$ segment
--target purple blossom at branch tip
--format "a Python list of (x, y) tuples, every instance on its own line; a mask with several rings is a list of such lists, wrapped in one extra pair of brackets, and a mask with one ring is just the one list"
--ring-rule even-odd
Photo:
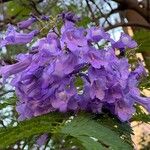
[(35, 17), (31, 17), (28, 19), (20, 22), (16, 25), (21, 29), (25, 29), (32, 25), (35, 21), (36, 22), (37, 19)]
[(41, 20), (48, 21), (49, 21), (50, 17), (46, 15), (42, 15), (44, 16), (41, 16)]
[(6, 32), (5, 38), (2, 40), (1, 39), (0, 47), (2, 47), (8, 45), (22, 44), (26, 44), (32, 41), (32, 40), (39, 32), (38, 30), (34, 30), (29, 33), (21, 33), (17, 32), (15, 27), (11, 25), (9, 25)]
[(87, 37), (90, 41), (94, 42), (98, 42), (103, 39), (106, 40), (110, 41), (111, 39), (109, 34), (105, 32), (103, 28), (97, 27), (91, 27), (91, 28), (87, 30)]
[(133, 40), (131, 38), (129, 35), (122, 33), (120, 38), (117, 42), (113, 44), (113, 47), (121, 49), (130, 48), (136, 48), (137, 47), (137, 43)]
[(61, 13), (60, 17), (62, 17), (62, 19), (65, 23), (65, 21), (69, 21), (74, 23), (80, 20), (80, 17), (71, 12), (65, 12)]
[[(17, 63), (0, 67), (0, 75), (2, 75), (4, 83), (9, 76), (12, 76), (11, 85), (15, 87), (16, 94), (18, 98), (16, 109), (19, 115), (19, 120), (22, 120), (49, 113), (54, 111), (58, 111), (64, 113), (71, 111), (75, 113), (82, 110), (95, 113), (102, 113), (104, 108), (108, 110), (113, 114), (117, 116), (122, 122), (127, 121), (130, 119), (135, 111), (134, 105), (137, 103), (145, 107), (148, 112), (150, 112), (150, 98), (141, 96), (138, 86), (143, 76), (146, 76), (146, 72), (144, 67), (141, 63), (133, 70), (130, 65), (127, 58), (123, 57), (118, 57), (115, 53), (116, 48), (124, 51), (127, 48), (133, 48), (137, 46), (136, 42), (132, 40), (130, 36), (122, 33), (120, 38), (116, 43), (101, 27), (93, 27), (86, 29), (81, 27), (77, 27), (75, 23), (78, 19), (76, 15), (70, 12), (60, 14), (64, 23), (61, 29), (61, 34), (59, 35), (52, 30), (48, 32), (47, 36), (37, 40), (30, 49), (29, 53), (25, 54), (20, 54), (16, 56)], [(5, 38), (1, 42), (1, 47), (10, 44), (27, 44), (31, 42), (34, 37), (38, 34), (39, 30), (34, 30), (29, 33), (21, 33), (17, 32), (15, 27), (10, 25), (7, 30)], [(95, 47), (102, 39), (110, 43), (102, 49)], [(38, 141), (43, 141), (46, 136), (42, 136)], [(79, 79), (83, 81), (79, 85), (77, 84)]]

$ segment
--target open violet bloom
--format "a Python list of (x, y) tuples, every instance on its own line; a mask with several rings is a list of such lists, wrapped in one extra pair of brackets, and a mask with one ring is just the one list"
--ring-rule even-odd
[(17, 32), (15, 26), (9, 24), (7, 29), (5, 37), (0, 42), (0, 47), (2, 47), (8, 45), (22, 44), (26, 44), (31, 42), (32, 40), (39, 32), (38, 30), (34, 30), (28, 33), (21, 33)]
[[(135, 111), (134, 104), (140, 104), (150, 113), (150, 98), (144, 97), (141, 96), (138, 87), (142, 77), (146, 75), (144, 67), (140, 64), (134, 69), (131, 68), (127, 58), (123, 57), (118, 57), (115, 52), (115, 49), (123, 49), (124, 51), (128, 48), (135, 48), (137, 44), (131, 37), (123, 33), (121, 35), (120, 39), (116, 42), (100, 27), (95, 27), (87, 28), (77, 27), (76, 23), (80, 18), (72, 13), (68, 12), (60, 15), (57, 19), (62, 19), (63, 25), (60, 32), (55, 32), (51, 29), (47, 35), (47, 36), (38, 39), (30, 49), (29, 53), (24, 54), (20, 54), (16, 57), (17, 63), (0, 67), (0, 72), (5, 82), (10, 75), (12, 77), (11, 85), (15, 87), (15, 91), (18, 98), (16, 109), (19, 114), (19, 121), (55, 111), (65, 113), (72, 110), (75, 113), (79, 111), (85, 111), (93, 113), (102, 113), (104, 109), (107, 110), (118, 117), (122, 122), (127, 121), (131, 118)], [(10, 45), (17, 44), (29, 44), (35, 36), (39, 33), (38, 30), (34, 30), (28, 33), (20, 33), (15, 26), (10, 25), (6, 33), (5, 37), (1, 42), (1, 47), (10, 44)], [(21, 29), (26, 28), (35, 22), (35, 18), (30, 18), (17, 24)], [(102, 39), (110, 43), (101, 49), (96, 46)], [(47, 23), (49, 18), (48, 16), (42, 16), (43, 22)], [(82, 80), (82, 83), (77, 84), (78, 79)]]

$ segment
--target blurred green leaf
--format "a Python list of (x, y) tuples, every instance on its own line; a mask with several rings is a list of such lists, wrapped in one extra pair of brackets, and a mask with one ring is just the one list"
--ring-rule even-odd
[(110, 149), (117, 150), (128, 150), (133, 149), (131, 145), (122, 138), (118, 133), (114, 131), (109, 127), (104, 126), (101, 122), (94, 119), (90, 114), (86, 114), (80, 113), (75, 117), (71, 120), (68, 120), (68, 119), (67, 115), (63, 115), (59, 113), (50, 113), (50, 114), (37, 117), (19, 123), (18, 126), (14, 127), (9, 127), (5, 129), (1, 129), (0, 132), (0, 142), (1, 140), (0, 148), (5, 149), (3, 148), (8, 148), (8, 146), (18, 141), (29, 138), (35, 135), (40, 135), (44, 133), (50, 133), (56, 135), (63, 135), (68, 136), (74, 138), (75, 143), (79, 143), (83, 149), (90, 150)]
[[(92, 150), (108, 149), (119, 150), (128, 150), (133, 149), (131, 145), (130, 144), (125, 142), (116, 132), (112, 130), (108, 127), (105, 127), (100, 121), (98, 122), (88, 115), (83, 114), (79, 114), (78, 116), (74, 118), (74, 119), (61, 129), (61, 133), (72, 136), (73, 137), (80, 141), (83, 146), (87, 150), (91, 150), (91, 146), (92, 146)], [(89, 142), (89, 144), (86, 143)]]
[(17, 0), (13, 1), (11, 1), (7, 3), (7, 15), (11, 16), (9, 17), (16, 16), (18, 20), (23, 18), (27, 16), (28, 16), (31, 11), (31, 8), (26, 6), (28, 5), (26, 4), (30, 5), (28, 3), (30, 2), (26, 0), (23, 1)]
[(54, 113), (49, 114), (51, 115), (45, 115), (38, 117), (32, 118), (31, 120), (27, 120), (19, 123), (17, 127), (9, 127), (5, 129), (0, 129), (0, 148), (2, 149), (6, 148), (10, 145), (18, 141), (23, 139), (28, 138), (34, 135), (38, 135), (42, 134), (46, 132), (47, 133), (52, 132), (52, 131), (55, 127), (56, 123), (57, 125), (61, 118), (62, 120), (62, 115)]
[(16, 97), (14, 96), (12, 97), (8, 98), (10, 99), (5, 100), (4, 99), (2, 103), (0, 103), (0, 109), (2, 109), (10, 105), (13, 106), (16, 104)]
[(136, 112), (132, 118), (132, 121), (140, 121), (146, 123), (150, 123), (150, 114), (146, 113), (144, 109), (144, 108), (139, 105), (136, 105), (135, 108), (136, 108)]
[(134, 33), (134, 38), (137, 42), (139, 46), (138, 52), (141, 52), (150, 51), (149, 47), (150, 49), (150, 31), (148, 30), (139, 30)]
[(14, 57), (18, 54), (27, 52), (28, 49), (27, 48), (25, 45), (8, 45), (7, 47), (6, 45), (7, 52), (5, 53), (0, 53), (0, 57), (5, 60), (6, 59), (10, 60), (9, 59), (11, 60), (11, 58), (16, 58)]

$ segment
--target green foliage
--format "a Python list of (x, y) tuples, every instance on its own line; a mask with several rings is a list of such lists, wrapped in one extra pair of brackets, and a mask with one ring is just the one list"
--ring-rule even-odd
[(144, 109), (144, 108), (139, 105), (136, 105), (135, 108), (136, 108), (136, 112), (132, 118), (132, 121), (140, 121), (146, 123), (150, 123), (150, 114), (147, 114)]
[(139, 30), (134, 33), (134, 38), (137, 42), (139, 46), (139, 47), (138, 51), (141, 52), (150, 51), (149, 47), (150, 49), (150, 31), (146, 30)]
[[(32, 137), (36, 135), (40, 135), (44, 133), (51, 133), (51, 135), (57, 137), (57, 136), (66, 137), (71, 137), (73, 143), (79, 143), (76, 146), (80, 147), (81, 149), (92, 150), (108, 149), (119, 150), (128, 150), (132, 149), (132, 145), (131, 145), (122, 138), (116, 131), (112, 129), (112, 127), (105, 125), (96, 119), (90, 116), (90, 114), (85, 114), (81, 113), (77, 116), (72, 119), (68, 120), (69, 117), (66, 116), (59, 113), (50, 113), (50, 114), (37, 117), (21, 122), (15, 127), (8, 127), (5, 129), (1, 129), (0, 132), (0, 139), (1, 143), (0, 148), (3, 149), (19, 141), (27, 139)], [(129, 136), (131, 135), (128, 132)]]
[(91, 18), (90, 18), (86, 16), (82, 18), (82, 20), (77, 24), (80, 26), (87, 27), (87, 25), (91, 22)]
[(91, 148), (94, 150), (106, 149), (121, 150), (128, 150), (132, 149), (132, 146), (124, 141), (115, 131), (111, 130), (111, 128), (107, 126), (107, 127), (103, 125), (100, 121), (97, 121), (89, 117), (89, 115), (81, 114), (80, 115), (76, 117), (69, 123), (61, 129), (61, 133), (69, 135), (75, 138), (80, 141), (83, 147), (88, 150), (91, 150)]
[(143, 79), (139, 86), (141, 90), (145, 89), (149, 89), (150, 87), (150, 76), (147, 76), (147, 77)]
[(146, 30), (140, 30), (135, 32), (134, 38), (137, 42), (139, 46), (139, 49), (138, 47), (137, 52), (141, 52), (144, 58), (144, 60), (146, 64), (146, 68), (150, 71), (150, 31)]
[(29, 16), (27, 15), (31, 12), (31, 8), (29, 7), (30, 5), (29, 6), (29, 1), (25, 0), (23, 1), (17, 0), (13, 0), (15, 1), (11, 1), (7, 3), (7, 15), (10, 17), (15, 17), (16, 15), (17, 19), (25, 18), (23, 17)]
[(110, 114), (105, 114), (104, 116), (103, 114), (99, 120), (100, 123), (101, 121), (101, 124), (109, 128), (114, 131), (123, 139), (124, 139), (124, 141), (132, 145), (132, 140), (130, 135), (133, 134), (132, 128), (131, 127), (129, 123), (123, 123), (118, 120), (119, 119)]
[(12, 97), (6, 100), (3, 101), (5, 102), (0, 103), (0, 110), (4, 108), (5, 108), (10, 105), (13, 106), (16, 104), (16, 97)]
[(16, 58), (14, 57), (18, 54), (27, 52), (27, 47), (24, 45), (13, 45), (9, 46), (10, 45), (6, 46), (7, 52), (5, 53), (0, 53), (0, 58), (2, 58), (4, 60), (11, 60), (12, 58)]
[(10, 145), (14, 143), (23, 139), (29, 138), (30, 137), (36, 135), (42, 134), (46, 132), (47, 133), (52, 132), (55, 127), (55, 126), (62, 118), (63, 117), (59, 114), (55, 114), (53, 113), (49, 115), (42, 115), (44, 116), (34, 118), (30, 120), (28, 120), (21, 122), (16, 126), (18, 127), (8, 127), (5, 129), (1, 129), (0, 132), (0, 148), (2, 149), (6, 148)]

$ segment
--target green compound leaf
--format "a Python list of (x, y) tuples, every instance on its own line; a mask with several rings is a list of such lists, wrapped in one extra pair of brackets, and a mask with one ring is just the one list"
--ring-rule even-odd
[(74, 119), (61, 129), (61, 133), (71, 136), (79, 140), (84, 148), (87, 150), (96, 150), (106, 149), (117, 150), (131, 150), (133, 149), (132, 145), (131, 145), (123, 140), (116, 132), (112, 130), (108, 127), (106, 127), (99, 122), (95, 120), (94, 120), (88, 116), (84, 115), (79, 115), (79, 116), (74, 118)]
[(116, 132), (110, 127), (103, 124), (101, 124), (100, 120), (96, 120), (92, 118), (90, 114), (86, 114), (80, 113), (75, 118), (74, 116), (72, 120), (69, 120), (67, 115), (63, 115), (59, 113), (50, 113), (50, 114), (37, 117), (21, 122), (15, 127), (9, 127), (5, 129), (1, 129), (0, 132), (0, 139), (1, 143), (0, 145), (0, 149), (9, 148), (7, 147), (21, 140), (27, 139), (35, 135), (40, 135), (44, 133), (51, 133), (52, 136), (59, 137), (71, 137), (73, 142), (78, 144), (73, 145), (80, 148), (80, 149), (91, 150), (104, 150), (108, 149), (113, 150), (131, 150), (133, 149), (132, 145), (127, 142)]
[(50, 133), (54, 129), (56, 124), (61, 120), (62, 116), (60, 114), (52, 113), (49, 115), (45, 115), (38, 117), (32, 118), (32, 119), (21, 122), (15, 127), (9, 127), (5, 129), (1, 129), (0, 132), (0, 149), (2, 149), (6, 148), (10, 145), (16, 143), (16, 142), (26, 138), (28, 138), (34, 135), (39, 135), (45, 133)]

